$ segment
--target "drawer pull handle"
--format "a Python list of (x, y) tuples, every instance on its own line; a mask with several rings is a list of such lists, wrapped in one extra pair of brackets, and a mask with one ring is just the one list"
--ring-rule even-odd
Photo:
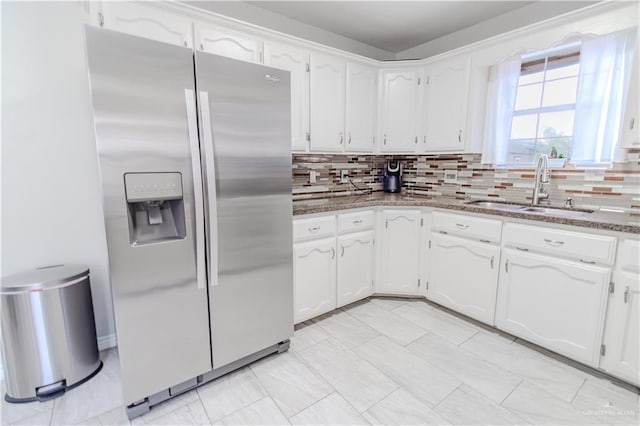
[(508, 268), (509, 262), (508, 258), (505, 263), (505, 272), (509, 273), (507, 272), (509, 272)]
[(343, 246), (341, 246), (341, 257), (345, 257), (344, 256), (345, 247)]
[(480, 239), (480, 242), (485, 243), (489, 243), (492, 241), (484, 239)]
[(437, 231), (441, 234), (447, 235), (449, 233), (445, 231)]
[(544, 239), (545, 242), (552, 246), (557, 247), (561, 246), (565, 243), (563, 241), (547, 239)]
[(354, 225), (358, 225), (362, 223), (364, 221), (360, 219), (358, 220), (354, 220), (353, 223)]
[(309, 227), (309, 231), (312, 233), (316, 233), (320, 230), (320, 226), (315, 226), (313, 227)]
[(492, 256), (490, 260), (490, 264), (492, 271), (494, 268), (494, 256)]
[(628, 301), (629, 290), (629, 286), (627, 286), (625, 287), (624, 298), (624, 303), (627, 303)]
[(460, 229), (466, 229), (470, 226), (465, 224), (456, 223), (456, 226)]
[(313, 248), (312, 250), (307, 253), (303, 255), (299, 256), (299, 258), (305, 258), (316, 252), (323, 254), (331, 252), (332, 254), (332, 259), (334, 258), (335, 254), (335, 250), (336, 249), (332, 248), (329, 250), (322, 250), (318, 248)]
[(530, 250), (527, 248), (516, 247), (517, 250), (527, 252)]
[(597, 262), (593, 261), (589, 261), (582, 259), (580, 259), (580, 262), (587, 264), (594, 264)]

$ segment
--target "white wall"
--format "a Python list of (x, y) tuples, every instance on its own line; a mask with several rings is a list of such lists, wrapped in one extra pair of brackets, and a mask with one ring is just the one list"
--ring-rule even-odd
[(396, 54), (396, 59), (406, 59), (427, 58), (445, 52), (529, 25), (595, 4), (598, 1), (538, 1), (479, 23), (469, 27), (416, 46)]
[(12, 2), (2, 1), (2, 120), (1, 209), (2, 213), (1, 258), (1, 275), (5, 276), (39, 266), (63, 263), (77, 263), (89, 266), (99, 342), (115, 344), (113, 314), (107, 270), (107, 255), (101, 201), (101, 188), (98, 171), (87, 70), (83, 52), (82, 21), (87, 19), (85, 5), (78, 2)]

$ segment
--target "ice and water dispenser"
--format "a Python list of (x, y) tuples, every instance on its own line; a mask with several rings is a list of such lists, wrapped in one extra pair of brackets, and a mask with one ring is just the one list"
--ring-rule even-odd
[(127, 205), (130, 243), (135, 246), (157, 242), (186, 238), (185, 225), (182, 179), (181, 173), (175, 172), (165, 173), (127, 173), (124, 176)]

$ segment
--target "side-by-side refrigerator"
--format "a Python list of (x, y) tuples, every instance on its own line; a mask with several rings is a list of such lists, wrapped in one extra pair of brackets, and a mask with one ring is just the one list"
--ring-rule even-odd
[(140, 415), (156, 404), (275, 351), (286, 350), (293, 328), (291, 160), (290, 147), (290, 78), (288, 72), (89, 26), (85, 30), (96, 137), (104, 199), (104, 212), (113, 300), (125, 403), (130, 417)]

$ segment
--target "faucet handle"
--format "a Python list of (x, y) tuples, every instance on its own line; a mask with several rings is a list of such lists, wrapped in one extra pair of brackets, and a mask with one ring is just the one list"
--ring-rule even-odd
[(565, 201), (564, 206), (569, 208), (573, 208), (573, 199), (572, 197), (568, 197), (568, 198), (563, 201)]

